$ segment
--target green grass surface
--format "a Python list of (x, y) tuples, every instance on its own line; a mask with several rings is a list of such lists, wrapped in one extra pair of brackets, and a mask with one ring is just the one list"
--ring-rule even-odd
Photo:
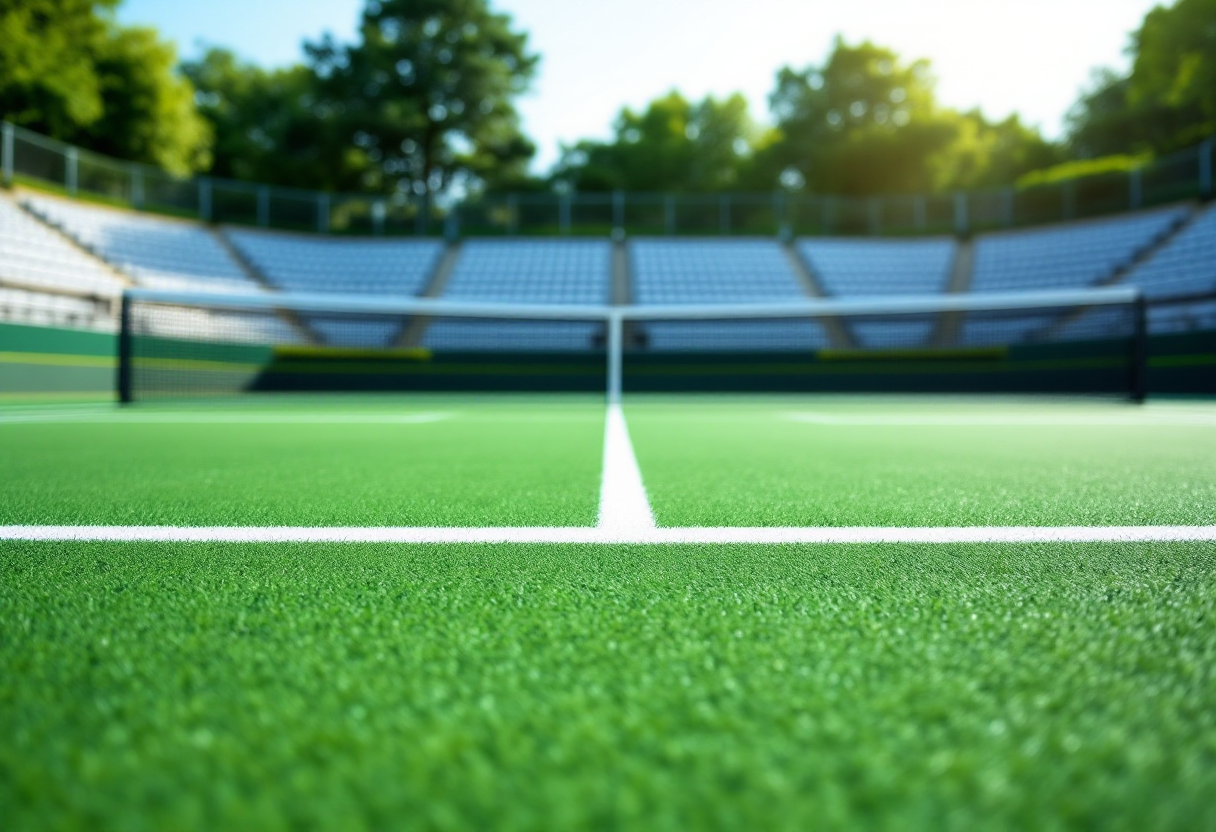
[[(406, 406), (395, 400), (326, 407), (316, 402), (244, 407), (51, 409), (9, 408), (0, 415), (0, 522), (30, 524), (335, 525), (594, 525), (597, 513), (603, 425), (603, 404), (590, 400), (539, 403), (516, 400), (479, 403), (438, 398)], [(276, 417), (358, 418), (444, 413), (439, 421), (417, 424), (336, 423), (304, 424), (206, 423), (207, 419)], [(60, 417), (68, 421), (3, 421), (5, 412), (10, 419)], [(181, 417), (205, 420), (200, 422), (146, 422)]]
[(1203, 829), (1216, 825), (1216, 553), (1211, 545), (1128, 545), (785, 547), (463, 547), (8, 544), (0, 543), (0, 806), (6, 830), (425, 829)]
[[(773, 401), (702, 399), (630, 402), (625, 406), (631, 434), (657, 521), (664, 526), (740, 525), (747, 526), (1130, 525), (1216, 523), (1216, 408), (1209, 404), (1159, 404), (1140, 408), (1116, 402), (1080, 403), (858, 399), (822, 397)], [(819, 419), (830, 423), (793, 421), (791, 414)]]
[[(746, 829), (970, 830), (1039, 829), (1186, 830), (1216, 827), (1216, 546), (1209, 543), (884, 546), (445, 546), (0, 543), (0, 828), (7, 830)], [(0, 408), (0, 524), (592, 525), (597, 509), (604, 408), (597, 399), (432, 397), (282, 400), (147, 406), (8, 404)], [(1210, 523), (1216, 521), (1216, 407), (1203, 403), (1162, 405), (829, 397), (637, 399), (625, 409), (653, 507), (663, 525)], [(429, 424), (383, 424), (385, 417), (447, 413)]]

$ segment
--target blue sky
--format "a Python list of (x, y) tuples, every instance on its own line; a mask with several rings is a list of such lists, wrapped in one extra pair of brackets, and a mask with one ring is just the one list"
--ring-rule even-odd
[[(1064, 115), (1096, 66), (1126, 67), (1125, 45), (1155, 0), (724, 0), (492, 0), (493, 8), (511, 14), (543, 58), (534, 88), (520, 103), (525, 129), (540, 145), (535, 167), (542, 170), (556, 159), (559, 142), (607, 135), (613, 118), (622, 105), (639, 106), (675, 87), (693, 97), (744, 92), (758, 121), (768, 119), (766, 99), (778, 67), (822, 62), (838, 32), (852, 42), (866, 38), (895, 49), (906, 58), (929, 57), (939, 78), (939, 97), (948, 105), (965, 108), (978, 106), (994, 118), (1016, 111), (1053, 138), (1061, 133)], [(302, 42), (329, 31), (342, 40), (353, 38), (362, 0), (125, 0), (119, 15), (122, 22), (154, 25), (177, 44), (183, 57), (197, 55), (200, 44), (221, 44), (262, 65), (280, 65), (300, 59)]]

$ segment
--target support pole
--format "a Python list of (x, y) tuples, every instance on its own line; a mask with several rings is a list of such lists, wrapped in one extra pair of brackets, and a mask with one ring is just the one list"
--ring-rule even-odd
[(571, 194), (562, 194), (559, 198), (559, 231), (562, 236), (569, 236), (571, 229)]
[(955, 231), (957, 235), (962, 236), (967, 234), (969, 230), (969, 221), (967, 199), (966, 193), (961, 192), (955, 192), (954, 197)]
[(14, 137), (15, 131), (12, 124), (4, 122), (1, 129), (2, 133), (0, 156), (2, 156), (3, 184), (7, 186), (12, 185), (14, 173)]
[(79, 150), (74, 147), (68, 147), (65, 154), (65, 186), (68, 194), (74, 197), (78, 195)]
[(198, 201), (199, 217), (202, 222), (209, 223), (212, 218), (212, 185), (211, 180), (207, 177), (201, 177), (198, 181)]
[(619, 189), (613, 192), (612, 200), (613, 220), (612, 222), (614, 233), (623, 232), (625, 221), (625, 193)]
[(330, 199), (328, 193), (320, 193), (317, 197), (317, 232), (323, 234), (329, 233), (330, 224)]
[(142, 210), (145, 203), (143, 169), (138, 165), (130, 165), (130, 172), (131, 202), (134, 208), (138, 210)]
[(1142, 172), (1142, 168), (1135, 168), (1130, 172), (1129, 179), (1129, 208), (1132, 210), (1139, 210), (1143, 205), (1143, 195)]
[(1213, 185), (1213, 154), (1216, 150), (1216, 140), (1209, 138), (1200, 147), (1199, 169), (1200, 187), (1201, 196), (1206, 199), (1212, 197), (1214, 192)]
[(608, 354), (607, 375), (607, 396), (609, 404), (620, 404), (622, 396), (622, 363), (623, 341), (623, 314), (618, 310), (613, 309), (609, 311), (607, 319), (607, 350)]
[(386, 216), (386, 204), (384, 200), (376, 200), (372, 206), (372, 212), (373, 232), (375, 236), (383, 236)]
[(1129, 384), (1129, 394), (1131, 402), (1140, 403), (1146, 400), (1148, 383), (1148, 346), (1147, 305), (1144, 294), (1138, 294), (1133, 304), (1134, 325)]
[(132, 387), (132, 345), (130, 297), (124, 292), (120, 300), (119, 328), (117, 345), (118, 349), (118, 361), (117, 382), (119, 401), (123, 404), (129, 404), (133, 402)]

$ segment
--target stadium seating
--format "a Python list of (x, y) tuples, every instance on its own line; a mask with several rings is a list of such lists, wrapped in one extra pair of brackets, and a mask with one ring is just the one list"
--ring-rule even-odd
[(246, 276), (208, 229), (198, 224), (103, 208), (56, 198), (32, 194), (23, 197), (23, 203), (38, 215), (70, 236), (87, 249), (128, 275), (141, 285), (156, 288), (226, 291), (257, 291), (260, 287)]
[(50, 294), (0, 286), (0, 321), (32, 325), (110, 331), (116, 329), (116, 319), (110, 305), (86, 298)]
[(975, 244), (975, 264), (972, 286), (974, 292), (1070, 288), (1091, 286), (1113, 278), (1119, 269), (1127, 267), (1136, 255), (1154, 243), (1185, 218), (1188, 209), (1179, 206), (1109, 219), (1089, 221), (1040, 229), (989, 234), (978, 238)]
[[(415, 296), (423, 291), (443, 252), (443, 242), (436, 240), (408, 240), (378, 241), (316, 238), (302, 235), (227, 229), (223, 232), (233, 244), (273, 286), (289, 291)], [(308, 316), (308, 323), (328, 344), (363, 347), (386, 346), (400, 333), (400, 324), (389, 320), (361, 322), (353, 325), (340, 319)]]
[[(1193, 222), (1162, 248), (1132, 270), (1122, 282), (1141, 288), (1150, 300), (1216, 292), (1216, 210), (1209, 206)], [(1154, 306), (1149, 309), (1150, 332), (1179, 332), (1216, 327), (1216, 302), (1205, 302)]]
[[(956, 246), (953, 240), (945, 238), (914, 240), (820, 239), (799, 240), (798, 250), (824, 291), (830, 296), (853, 297), (910, 294), (931, 294), (945, 291), (953, 266)], [(934, 320), (921, 318), (914, 320), (890, 320), (879, 323), (860, 321), (852, 323), (849, 328), (859, 346), (890, 348), (924, 346), (933, 330)]]
[[(474, 240), (465, 243), (442, 296), (449, 300), (541, 304), (605, 304), (610, 298), (611, 246), (605, 241), (503, 241)], [(428, 326), (423, 343), (434, 348), (465, 349), (581, 350), (590, 348), (603, 326), (585, 322), (545, 322), (439, 321)]]
[(796, 246), (825, 293), (832, 296), (851, 297), (902, 294), (926, 294), (942, 292), (946, 289), (955, 256), (954, 240), (943, 238), (912, 240), (820, 239), (801, 239)]
[(57, 233), (26, 213), (7, 197), (0, 197), (0, 279), (27, 289), (43, 288), (87, 295), (116, 296), (124, 285), (121, 280)]
[[(771, 240), (736, 240), (716, 239), (694, 240), (659, 239), (634, 241), (630, 245), (634, 302), (641, 304), (703, 304), (805, 300), (806, 294), (779, 243)], [(776, 321), (736, 322), (658, 322), (645, 325), (649, 349), (657, 351), (811, 349), (827, 345), (826, 334), (818, 323), (807, 321)]]

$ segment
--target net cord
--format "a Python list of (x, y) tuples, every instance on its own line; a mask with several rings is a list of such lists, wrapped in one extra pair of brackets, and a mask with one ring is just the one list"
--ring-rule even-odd
[(429, 298), (310, 293), (222, 293), (143, 289), (126, 289), (123, 298), (142, 303), (192, 306), (206, 309), (242, 311), (267, 310), (395, 315), (423, 315), (433, 317), (537, 320), (610, 321), (618, 316), (622, 321), (687, 320), (715, 321), (749, 319), (858, 317), (957, 312), (995, 312), (1042, 308), (1125, 305), (1135, 303), (1141, 293), (1134, 287), (1106, 287), (1094, 289), (945, 295), (897, 295), (860, 299), (825, 298), (776, 302), (660, 305), (592, 305), (465, 302)]

